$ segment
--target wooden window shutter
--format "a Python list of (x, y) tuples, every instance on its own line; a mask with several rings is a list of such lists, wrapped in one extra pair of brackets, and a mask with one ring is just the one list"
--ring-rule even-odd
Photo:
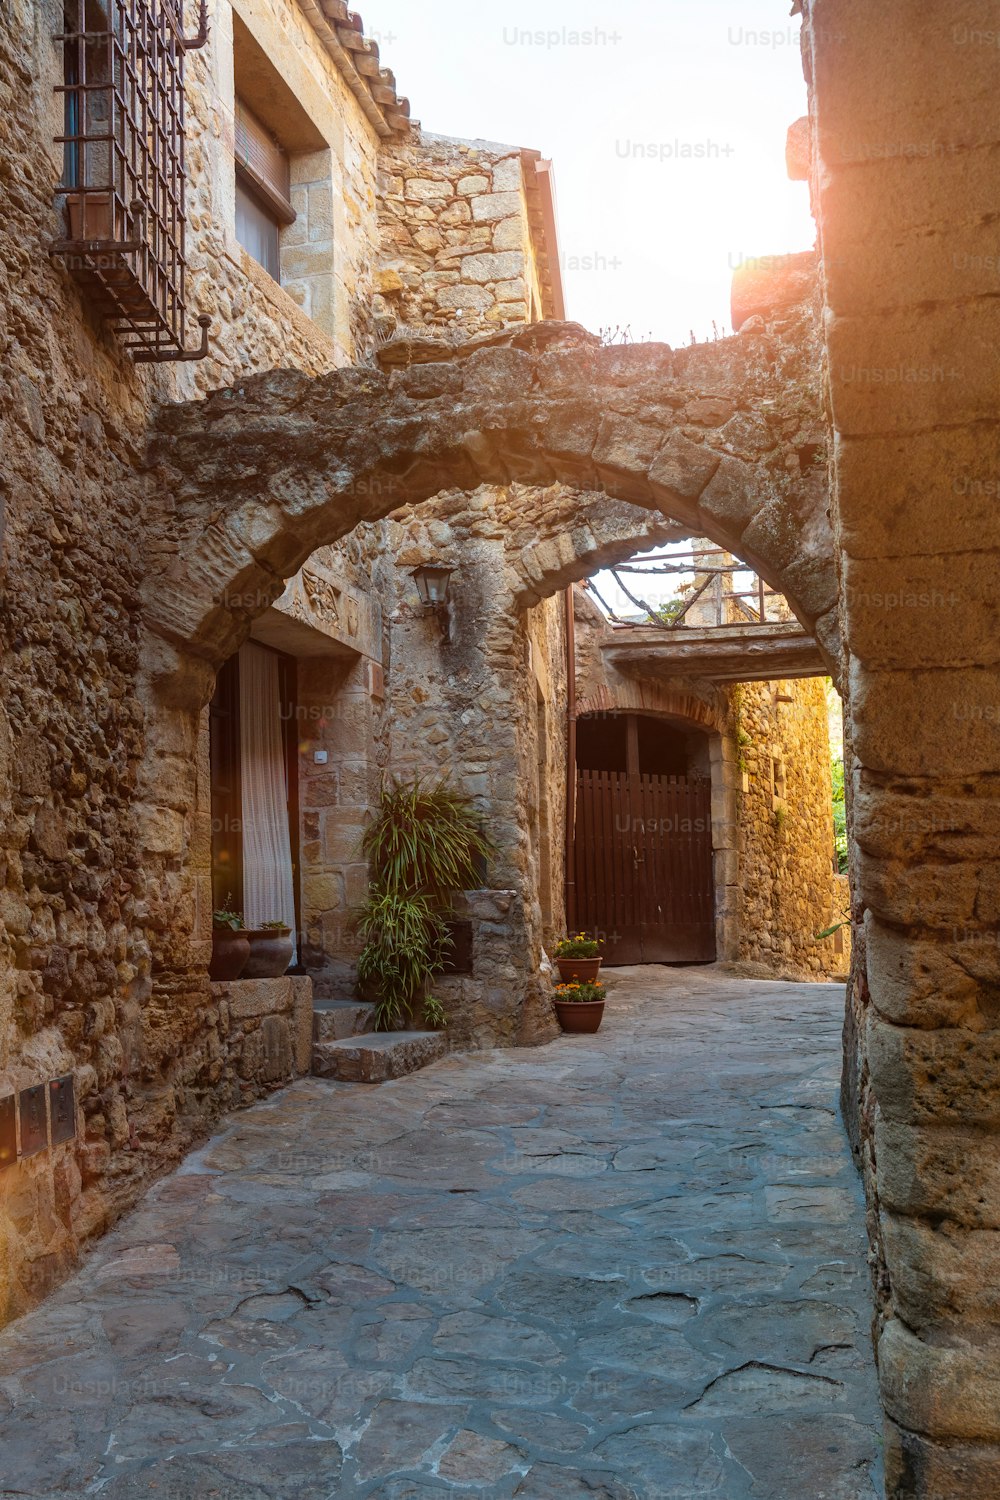
[(235, 110), (234, 155), (238, 172), (283, 224), (291, 224), (296, 216), (290, 201), (290, 172), (288, 156), (241, 99), (237, 98)]

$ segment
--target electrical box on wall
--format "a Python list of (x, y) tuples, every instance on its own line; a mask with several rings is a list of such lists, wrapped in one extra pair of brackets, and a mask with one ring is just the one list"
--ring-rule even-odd
[(10, 1094), (0, 1100), (0, 1171), (15, 1162), (17, 1153), (16, 1140), (16, 1095)]
[(76, 1133), (75, 1100), (73, 1075), (70, 1074), (49, 1083), (49, 1099), (51, 1130), (51, 1145), (61, 1144), (73, 1138)]
[(33, 1157), (51, 1147), (62, 1145), (77, 1138), (77, 1127), (74, 1076), (70, 1073), (56, 1079), (32, 1085), (0, 1098), (0, 1171), (22, 1160)]
[(40, 1084), (22, 1090), (19, 1095), (20, 1137), (20, 1154), (22, 1158), (32, 1156), (45, 1149), (48, 1144), (48, 1134), (45, 1084)]

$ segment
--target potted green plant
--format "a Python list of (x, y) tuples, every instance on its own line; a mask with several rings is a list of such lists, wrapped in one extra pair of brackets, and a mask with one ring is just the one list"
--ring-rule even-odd
[(294, 947), (291, 935), (291, 928), (281, 919), (261, 923), (259, 927), (248, 930), (249, 946), (249, 957), (242, 978), (247, 979), (277, 978), (284, 975), (291, 961)]
[(597, 979), (602, 961), (600, 953), (601, 940), (588, 938), (584, 933), (560, 939), (556, 945), (555, 956), (561, 979), (564, 983), (579, 981), (591, 982)]
[(217, 982), (235, 980), (241, 978), (250, 953), (250, 942), (244, 926), (242, 915), (230, 907), (231, 896), (224, 907), (213, 912), (213, 943), (209, 974), (210, 979)]
[(365, 833), (361, 848), (369, 860), (370, 892), (358, 920), (363, 947), (357, 968), (362, 991), (374, 1001), (376, 1030), (403, 1029), (418, 1012), (424, 1025), (435, 1027), (447, 1024), (446, 1010), (431, 992), (432, 979), (443, 971), (452, 942), (449, 926), (456, 894), (481, 885), (483, 864), (494, 852), (493, 842), (482, 829), (473, 802), (447, 783), (426, 787), (418, 780), (406, 783), (395, 781), (382, 788), (378, 812)]
[(569, 1033), (584, 1034), (596, 1033), (602, 1024), (606, 997), (606, 987), (600, 982), (576, 982), (556, 985), (554, 992), (554, 1005), (562, 1030)]

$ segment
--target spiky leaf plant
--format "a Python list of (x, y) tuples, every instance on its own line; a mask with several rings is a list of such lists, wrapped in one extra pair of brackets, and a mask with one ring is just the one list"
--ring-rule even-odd
[(425, 892), (437, 900), (472, 886), (478, 875), (477, 860), (489, 858), (495, 850), (492, 842), (483, 831), (470, 800), (446, 783), (424, 788), (419, 779), (408, 783), (395, 780), (381, 791), (378, 816), (366, 832), (362, 847), (369, 860), (372, 883), (385, 890)]
[(427, 788), (418, 780), (410, 782), (393, 781), (382, 789), (377, 816), (365, 834), (362, 847), (369, 861), (370, 891), (358, 925), (365, 945), (359, 960), (359, 979), (376, 993), (376, 1029), (389, 1030), (402, 1026), (420, 1005), (426, 1025), (446, 1025), (445, 1010), (428, 991), (433, 978), (442, 971), (452, 941), (447, 926), (457, 892), (472, 887), (479, 879), (479, 864), (494, 852), (493, 842), (481, 827), (471, 801), (445, 782)]

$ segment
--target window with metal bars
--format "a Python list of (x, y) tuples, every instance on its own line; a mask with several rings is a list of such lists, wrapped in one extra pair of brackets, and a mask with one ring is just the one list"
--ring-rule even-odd
[(50, 247), (80, 283), (136, 361), (202, 358), (207, 352), (208, 319), (200, 316), (201, 342), (194, 350), (186, 350), (184, 106), (184, 59), (187, 51), (202, 46), (207, 38), (206, 0), (201, 0), (199, 31), (191, 37), (184, 36), (180, 0), (64, 0), (62, 42), (64, 59), (63, 118), (64, 176), (57, 190), (65, 209), (65, 235)]

